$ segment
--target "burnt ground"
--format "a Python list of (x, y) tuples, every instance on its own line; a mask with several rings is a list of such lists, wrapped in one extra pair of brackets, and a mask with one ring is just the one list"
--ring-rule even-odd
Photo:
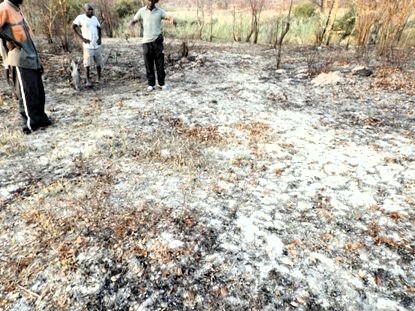
[(401, 64), (385, 64), (369, 53), (357, 54), (353, 49), (300, 47), (284, 49), (281, 69), (275, 69), (275, 50), (266, 47), (238, 44), (232, 45), (186, 42), (190, 53), (185, 57), (182, 42), (166, 40), (167, 89), (148, 92), (138, 39), (121, 40), (105, 39), (103, 46), (107, 60), (103, 82), (77, 92), (70, 84), (69, 61), (81, 54), (56, 55), (43, 46), (48, 113), (55, 125), (25, 136), (19, 131), (16, 103), (3, 80), (0, 104), (0, 310), (411, 310), (415, 308), (414, 258), (415, 134), (414, 64), (407, 59)]

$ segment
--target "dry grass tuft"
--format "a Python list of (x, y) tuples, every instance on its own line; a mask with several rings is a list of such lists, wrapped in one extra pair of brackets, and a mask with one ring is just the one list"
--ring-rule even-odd
[(212, 144), (219, 144), (223, 142), (223, 139), (219, 133), (217, 126), (213, 126), (203, 127), (199, 126), (191, 128), (186, 127), (182, 121), (178, 120), (178, 121), (174, 123), (175, 128), (178, 134), (182, 135), (195, 141), (203, 143)]
[(400, 90), (410, 95), (415, 95), (415, 78), (413, 73), (409, 72), (404, 72), (397, 68), (388, 66), (382, 66), (378, 68), (377, 67), (375, 80), (372, 84), (373, 87), (376, 87), (391, 91)]
[(356, 12), (358, 12), (356, 19), (357, 43), (359, 46), (363, 46), (371, 42), (371, 41), (377, 43), (377, 51), (379, 55), (383, 55), (392, 48), (398, 46), (400, 42), (407, 23), (414, 9), (415, 1), (411, 0), (390, 1), (384, 0), (380, 1), (364, 0), (356, 0)]
[(188, 137), (201, 142), (218, 143), (219, 143), (223, 140), (219, 134), (217, 126), (209, 126), (207, 127), (198, 127), (187, 129), (180, 133)]
[(238, 130), (242, 131), (247, 132), (249, 141), (250, 141), (250, 144), (256, 143), (257, 144), (270, 142), (272, 139), (272, 131), (271, 126), (262, 122), (254, 122), (252, 123), (236, 123), (232, 125), (232, 127)]
[(16, 156), (20, 153), (26, 152), (27, 148), (24, 141), (24, 135), (17, 129), (2, 129), (0, 133), (0, 156)]
[(149, 163), (161, 163), (165, 169), (171, 169), (178, 170), (185, 169), (189, 171), (195, 170), (203, 161), (200, 150), (201, 146), (193, 140), (186, 137), (177, 136), (176, 133), (170, 133), (162, 131), (157, 131), (150, 134), (143, 135), (143, 142), (137, 147), (133, 147), (132, 151), (135, 155), (134, 158), (138, 160), (143, 160)]

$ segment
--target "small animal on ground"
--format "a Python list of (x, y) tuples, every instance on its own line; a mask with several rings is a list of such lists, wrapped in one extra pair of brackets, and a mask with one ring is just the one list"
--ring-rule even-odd
[(72, 60), (71, 63), (70, 67), (71, 69), (72, 83), (74, 87), (77, 92), (80, 92), (81, 85), (81, 81), (79, 65), (79, 61), (77, 60)]

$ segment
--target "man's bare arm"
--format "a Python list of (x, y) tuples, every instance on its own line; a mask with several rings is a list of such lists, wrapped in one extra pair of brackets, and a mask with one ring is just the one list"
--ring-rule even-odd
[(175, 26), (177, 26), (177, 22), (172, 16), (168, 16), (167, 15), (166, 20)]
[(89, 42), (90, 44), (90, 40), (87, 39), (82, 36), (78, 29), (79, 29), (79, 26), (75, 24), (74, 25), (73, 23), (72, 28), (74, 32), (83, 42), (88, 44)]

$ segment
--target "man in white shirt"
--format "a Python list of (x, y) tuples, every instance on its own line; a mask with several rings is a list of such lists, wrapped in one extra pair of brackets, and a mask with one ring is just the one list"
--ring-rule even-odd
[[(94, 14), (94, 10), (91, 4), (84, 4), (84, 8), (85, 14), (78, 15), (73, 22), (73, 30), (76, 35), (82, 40), (83, 44), (83, 59), (84, 67), (86, 68), (87, 86), (91, 86), (90, 75), (90, 68), (95, 63), (97, 70), (98, 82), (101, 78), (102, 59), (101, 46), (101, 28), (100, 24), (98, 20)], [(78, 31), (80, 27), (81, 33)]]
[(164, 19), (175, 25), (176, 25), (176, 20), (162, 9), (155, 6), (158, 0), (147, 0), (147, 5), (138, 10), (133, 19), (130, 23), (130, 27), (134, 26), (137, 22), (142, 21), (143, 25), (143, 37), (142, 41), (144, 58), (148, 83), (148, 90), (152, 91), (155, 86), (156, 78), (154, 68), (156, 66), (157, 75), (157, 79), (160, 87), (163, 88), (165, 81), (164, 59), (163, 44), (163, 37), (161, 27), (161, 21)]

